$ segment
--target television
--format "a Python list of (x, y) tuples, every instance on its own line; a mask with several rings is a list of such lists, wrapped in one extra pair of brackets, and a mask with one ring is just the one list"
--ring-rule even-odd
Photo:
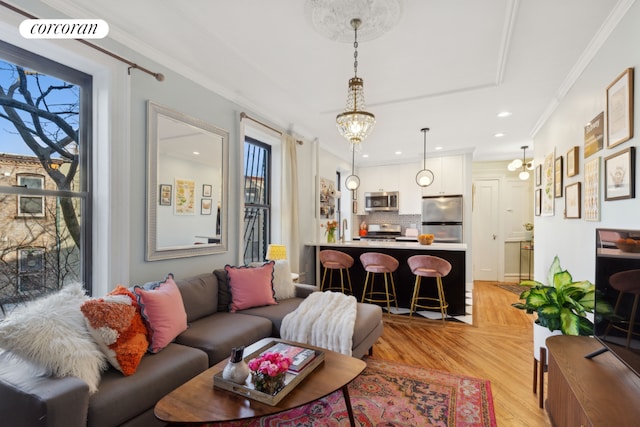
[[(636, 375), (640, 376), (640, 301), (635, 314), (635, 319), (631, 319), (634, 305), (635, 295), (631, 293), (620, 293), (611, 286), (609, 279), (615, 273), (630, 270), (640, 269), (640, 230), (620, 229), (607, 229), (601, 228), (596, 230), (596, 267), (595, 276), (596, 298), (596, 307), (594, 315), (594, 336), (603, 344), (603, 349), (586, 356), (594, 357), (604, 351), (609, 351), (630, 368)], [(607, 303), (612, 307), (617, 307), (613, 316), (603, 311), (603, 302)], [(627, 331), (630, 325), (634, 328), (629, 340)], [(631, 243), (634, 239), (638, 244)]]

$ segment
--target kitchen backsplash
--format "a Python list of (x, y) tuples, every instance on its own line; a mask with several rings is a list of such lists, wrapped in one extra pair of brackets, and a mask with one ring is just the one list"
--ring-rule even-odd
[(401, 215), (391, 212), (373, 212), (367, 215), (357, 215), (356, 229), (364, 221), (367, 225), (372, 224), (398, 224), (402, 226), (402, 234), (404, 234), (406, 229), (414, 227), (420, 230), (421, 226), (421, 215)]

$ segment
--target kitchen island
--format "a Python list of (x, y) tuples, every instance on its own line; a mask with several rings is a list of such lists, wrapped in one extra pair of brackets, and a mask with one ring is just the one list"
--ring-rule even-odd
[[(361, 301), (366, 273), (359, 259), (361, 254), (367, 252), (378, 252), (390, 255), (397, 259), (400, 263), (394, 277), (399, 307), (408, 309), (410, 305), (415, 279), (407, 263), (408, 258), (414, 255), (432, 255), (445, 259), (451, 263), (453, 269), (443, 280), (445, 297), (449, 305), (448, 310), (448, 315), (465, 315), (465, 297), (466, 257), (467, 245), (462, 243), (434, 243), (430, 245), (422, 245), (417, 242), (397, 241), (349, 241), (345, 242), (308, 244), (304, 255), (314, 256), (316, 261), (319, 250), (328, 249), (340, 250), (354, 257), (354, 264), (350, 271), (354, 296)], [(436, 296), (435, 279), (424, 278), (421, 290), (422, 295)], [(375, 282), (377, 287), (384, 284), (382, 277), (378, 275)], [(318, 277), (321, 279), (322, 268), (317, 260)], [(334, 274), (334, 280), (339, 280), (339, 274)]]

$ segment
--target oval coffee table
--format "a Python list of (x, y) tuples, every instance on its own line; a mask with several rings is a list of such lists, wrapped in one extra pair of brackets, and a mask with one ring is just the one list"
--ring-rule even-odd
[[(338, 390), (342, 389), (351, 424), (355, 426), (354, 418), (347, 385), (357, 377), (367, 365), (363, 360), (320, 348), (325, 354), (325, 361), (317, 367), (281, 401), (273, 406), (213, 386), (213, 376), (223, 370), (228, 360), (222, 361), (192, 379), (165, 396), (156, 404), (154, 412), (156, 417), (168, 423), (207, 423), (239, 420), (275, 414), (301, 406), (326, 396)], [(275, 339), (266, 338), (246, 348), (244, 353), (251, 354)], [(304, 343), (303, 346), (315, 348)], [(295, 341), (289, 343), (296, 345)]]

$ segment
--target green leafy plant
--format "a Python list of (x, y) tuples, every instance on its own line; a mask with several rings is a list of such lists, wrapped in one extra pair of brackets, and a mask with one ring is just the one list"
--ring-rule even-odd
[[(574, 281), (570, 273), (562, 269), (557, 255), (551, 264), (547, 279), (549, 285), (533, 280), (524, 280), (519, 284), (532, 287), (521, 293), (520, 299), (524, 301), (512, 304), (516, 308), (524, 310), (530, 314), (535, 312), (537, 316), (536, 323), (552, 331), (561, 330), (564, 335), (581, 335), (585, 336), (593, 334), (593, 322), (586, 317), (586, 313), (593, 313), (596, 302), (595, 285), (589, 281)], [(612, 312), (611, 307), (607, 304), (598, 302), (598, 312)]]

